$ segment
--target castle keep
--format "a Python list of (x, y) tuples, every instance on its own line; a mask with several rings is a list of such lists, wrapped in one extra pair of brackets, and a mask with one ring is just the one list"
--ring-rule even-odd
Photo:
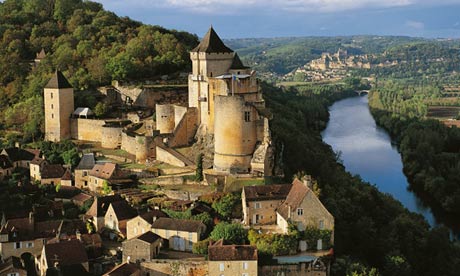
[(213, 171), (220, 174), (242, 174), (271, 175), (271, 141), (267, 118), (263, 116), (265, 105), (255, 72), (248, 67), (244, 66), (237, 54), (223, 43), (212, 27), (211, 27), (198, 46), (191, 51), (192, 71), (188, 78), (188, 103), (155, 103), (155, 122), (150, 118), (141, 119), (128, 116), (118, 120), (100, 120), (88, 118), (88, 108), (74, 108), (72, 88), (61, 72), (56, 72), (45, 88), (45, 118), (46, 140), (57, 141), (72, 139), (100, 142), (102, 147), (123, 149), (136, 156), (136, 161), (142, 163), (150, 159), (155, 159), (175, 165), (185, 166), (191, 163), (178, 153), (174, 148), (192, 145), (196, 138), (205, 136), (212, 137), (214, 144)]

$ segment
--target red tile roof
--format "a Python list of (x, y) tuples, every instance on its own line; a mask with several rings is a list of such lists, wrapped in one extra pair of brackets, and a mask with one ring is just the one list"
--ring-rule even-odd
[(76, 240), (72, 240), (68, 241), (62, 241), (58, 243), (46, 244), (44, 247), (44, 251), (45, 255), (48, 265), (48, 267), (52, 267), (57, 261), (60, 266), (64, 266), (71, 265), (80, 264), (88, 262), (88, 257), (85, 249), (83, 245), (80, 241)]
[(125, 200), (119, 195), (111, 195), (113, 196), (96, 197), (93, 203), (87, 213), (85, 214), (93, 217), (104, 217), (110, 205), (110, 203)]
[(206, 227), (201, 221), (189, 220), (182, 219), (164, 218), (159, 218), (152, 224), (152, 228), (159, 229), (174, 230), (188, 232), (199, 232), (200, 230), (205, 231)]
[(221, 240), (213, 244), (208, 247), (208, 257), (209, 261), (238, 261), (253, 260), (257, 260), (258, 258), (257, 250), (255, 246), (247, 245), (223, 245), (223, 241)]
[(250, 186), (246, 186), (243, 188), (245, 196), (247, 201), (273, 200), (284, 200), (287, 196), (293, 185), (287, 184), (281, 184), (279, 185), (268, 185)]
[(48, 165), (44, 165), (41, 172), (41, 178), (44, 179), (48, 179), (61, 178), (64, 174), (64, 168), (61, 166), (63, 165), (55, 164), (46, 164)]
[(115, 267), (110, 271), (103, 275), (106, 276), (124, 276), (137, 275), (138, 272), (139, 274), (140, 269), (137, 264), (131, 263), (124, 263)]
[(286, 219), (289, 218), (289, 206), (292, 211), (298, 208), (304, 199), (307, 194), (308, 193), (312, 191), (307, 187), (308, 186), (296, 178), (293, 182), (292, 187), (284, 202), (277, 208), (277, 212), (283, 217)]

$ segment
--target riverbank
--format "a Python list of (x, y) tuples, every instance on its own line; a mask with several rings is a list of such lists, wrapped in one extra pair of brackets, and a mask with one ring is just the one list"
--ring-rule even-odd
[(423, 207), (419, 199), (411, 192), (407, 189), (409, 184), (403, 172), (403, 167), (400, 154), (392, 144), (392, 140), (385, 130), (377, 126), (369, 110), (367, 96), (359, 96), (341, 100), (336, 102), (329, 108), (330, 118), (327, 127), (322, 133), (323, 141), (332, 146), (333, 150), (340, 153), (341, 160), (347, 171), (355, 175), (358, 175), (365, 181), (375, 185), (382, 192), (390, 194), (412, 212), (422, 214), (432, 227), (435, 223), (433, 215), (428, 208)]
[(296, 172), (304, 171), (317, 179), (321, 190), (320, 198), (326, 207), (335, 216), (335, 241), (334, 250), (336, 259), (331, 268), (332, 275), (346, 275), (355, 271), (366, 275), (372, 267), (377, 268), (381, 275), (455, 275), (460, 269), (460, 248), (449, 240), (448, 230), (436, 227), (431, 229), (429, 225), (421, 215), (409, 212), (402, 204), (389, 195), (381, 192), (375, 187), (366, 183), (362, 179), (347, 172), (342, 164), (338, 163), (340, 156), (334, 153), (331, 147), (322, 141), (321, 132), (326, 126), (329, 119), (328, 107), (336, 100), (344, 97), (331, 92), (312, 94), (298, 93), (294, 91), (284, 91), (262, 83), (265, 99), (274, 117), (270, 122), (274, 143), (279, 152), (276, 156), (277, 164), (281, 164), (285, 170), (286, 177), (285, 181), (289, 181)]
[(410, 189), (415, 192), (425, 205), (430, 207), (433, 211), (437, 220), (451, 228), (457, 236), (460, 231), (460, 183), (459, 179), (460, 169), (460, 130), (456, 128), (449, 128), (435, 120), (422, 120), (415, 118), (410, 119), (400, 115), (396, 115), (378, 108), (378, 94), (371, 94), (370, 106), (372, 114), (377, 124), (388, 131), (402, 156), (404, 172), (408, 179)]

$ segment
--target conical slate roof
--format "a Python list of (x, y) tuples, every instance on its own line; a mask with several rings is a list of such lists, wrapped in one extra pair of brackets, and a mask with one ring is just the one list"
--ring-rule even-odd
[(49, 81), (45, 87), (46, 88), (62, 89), (67, 88), (73, 88), (66, 78), (65, 77), (60, 71), (56, 70), (52, 77)]
[(237, 53), (235, 53), (232, 64), (230, 68), (232, 70), (244, 69), (248, 69), (250, 67), (244, 66), (244, 65), (239, 57)]
[(233, 53), (233, 51), (224, 44), (212, 27), (210, 27), (210, 28), (198, 46), (191, 51), (194, 52), (216, 53)]

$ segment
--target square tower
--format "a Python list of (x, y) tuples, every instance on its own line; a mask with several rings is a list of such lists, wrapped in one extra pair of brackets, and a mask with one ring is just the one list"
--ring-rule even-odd
[(44, 102), (45, 124), (45, 140), (48, 141), (57, 142), (71, 138), (71, 131), (70, 122), (71, 116), (74, 110), (74, 101), (73, 88), (65, 77), (60, 71), (56, 71), (52, 77), (44, 88)]
[(234, 51), (227, 47), (222, 41), (212, 27), (211, 27), (203, 38), (199, 45), (190, 52), (190, 56), (192, 63), (192, 73), (189, 77), (189, 107), (197, 107), (199, 114), (199, 123), (207, 129), (209, 130), (210, 123), (209, 120), (211, 114), (210, 97), (213, 97), (209, 93), (209, 84), (208, 79), (214, 77), (227, 73), (233, 62), (234, 58)]

